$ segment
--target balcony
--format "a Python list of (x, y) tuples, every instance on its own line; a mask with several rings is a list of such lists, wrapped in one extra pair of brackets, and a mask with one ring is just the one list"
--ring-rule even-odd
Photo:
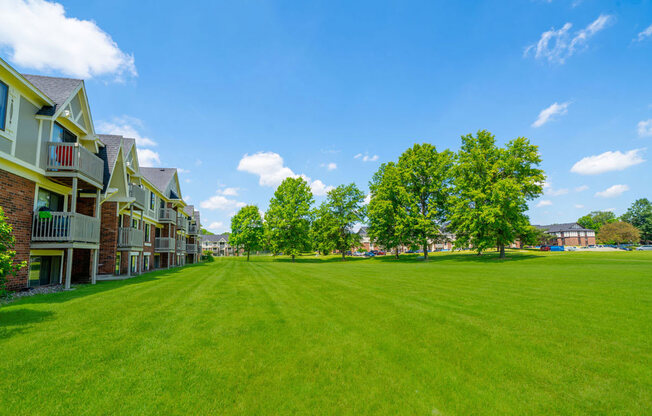
[(138, 229), (131, 227), (120, 227), (118, 230), (118, 248), (137, 248), (142, 249), (144, 241), (144, 234), (143, 230)]
[(179, 216), (177, 219), (177, 226), (179, 230), (185, 231), (187, 228), (187, 218), (184, 216)]
[(191, 235), (198, 235), (199, 233), (199, 226), (196, 224), (189, 224), (188, 229), (188, 234)]
[(169, 223), (176, 224), (177, 214), (173, 209), (169, 208), (160, 208), (159, 211), (159, 221)]
[(191, 243), (193, 244), (187, 244), (186, 247), (186, 252), (189, 254), (196, 254), (199, 252), (199, 248), (197, 244), (195, 243)]
[(86, 243), (99, 244), (100, 235), (100, 219), (77, 213), (67, 212), (61, 212), (42, 211), (34, 213), (33, 217), (32, 234), (32, 242)]
[(78, 143), (59, 143), (49, 142), (47, 147), (46, 164), (45, 168), (47, 172), (47, 176), (56, 177), (70, 177), (79, 175), (84, 179), (88, 179), (101, 186), (103, 179), (104, 165), (101, 159)]
[(166, 237), (156, 237), (155, 240), (155, 252), (173, 252), (175, 249), (175, 242), (174, 238)]
[(129, 187), (129, 196), (135, 199), (134, 206), (138, 207), (143, 210), (147, 207), (148, 191), (136, 185), (130, 184)]
[(176, 243), (176, 251), (179, 252), (186, 252), (186, 247), (187, 245), (185, 240), (177, 240)]

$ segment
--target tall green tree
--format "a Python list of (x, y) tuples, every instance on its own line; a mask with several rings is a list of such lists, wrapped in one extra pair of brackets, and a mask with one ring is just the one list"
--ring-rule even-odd
[(15, 261), (16, 253), (14, 249), (15, 242), (15, 238), (13, 234), (13, 229), (11, 225), (7, 223), (3, 210), (0, 206), (0, 298), (5, 297), (8, 293), (6, 286), (8, 280), (8, 276), (15, 276), (20, 269), (26, 266), (26, 261), (18, 262)]
[(406, 211), (402, 205), (406, 198), (399, 171), (395, 163), (390, 162), (381, 165), (379, 169), (373, 176), (369, 184), (370, 192), (370, 200), (367, 210), (369, 224), (368, 233), (372, 241), (388, 250), (394, 250), (397, 259), (399, 259), (399, 247), (409, 241), (409, 237)]
[(345, 252), (360, 245), (360, 236), (352, 230), (355, 224), (364, 220), (365, 216), (363, 204), (365, 195), (357, 187), (354, 183), (347, 185), (341, 185), (328, 192), (326, 200), (317, 212), (318, 216), (315, 220), (321, 230), (320, 241), (330, 240), (334, 248), (341, 252), (342, 260), (345, 260)]
[(632, 205), (622, 217), (622, 220), (631, 224), (637, 228), (640, 232), (641, 240), (647, 243), (652, 241), (652, 202), (645, 198), (642, 198), (635, 201)]
[(593, 211), (588, 214), (579, 218), (577, 221), (578, 224), (585, 228), (595, 230), (597, 233), (604, 224), (611, 223), (617, 221), (617, 219), (614, 213), (610, 211)]
[(521, 137), (511, 141), (501, 148), (496, 145), (495, 137), (489, 131), (481, 130), (474, 136), (470, 134), (462, 137), (462, 146), (456, 157), (455, 172), (455, 191), (452, 197), (452, 213), (450, 217), (451, 227), (456, 232), (456, 245), (462, 247), (471, 244), (479, 253), (489, 248), (498, 247), (502, 259), (505, 255), (505, 246), (516, 240), (520, 236), (528, 233), (529, 220), (525, 213), (528, 209), (527, 202), (541, 195), (545, 174), (538, 167), (541, 161), (537, 146), (530, 144), (528, 139)]
[(313, 220), (311, 230), (311, 239), (313, 243), (313, 247), (323, 255), (327, 255), (336, 249), (334, 240), (331, 234), (333, 229), (335, 229), (337, 225), (335, 219), (330, 210), (325, 200), (319, 207), (314, 210), (313, 215)]
[(448, 200), (452, 182), (453, 153), (448, 150), (438, 152), (435, 146), (425, 143), (415, 145), (404, 152), (399, 158), (397, 165), (403, 191), (402, 205), (406, 216), (406, 228), (409, 232), (410, 243), (422, 246), (425, 260), (428, 260), (428, 248), (429, 242), (437, 239), (440, 233), (439, 225), (445, 220), (448, 213)]
[(313, 197), (310, 189), (306, 181), (300, 177), (296, 178), (289, 177), (284, 180), (276, 190), (265, 215), (267, 230), (266, 240), (271, 241), (272, 250), (281, 251), (291, 256), (294, 263), (295, 256), (301, 252), (309, 249), (311, 245), (310, 237), (311, 207), (313, 203)]
[(232, 217), (231, 222), (231, 233), (229, 237), (229, 243), (236, 248), (243, 248), (247, 254), (247, 261), (249, 261), (251, 251), (260, 250), (264, 236), (263, 222), (258, 207), (254, 205), (247, 205), (239, 210), (237, 214)]

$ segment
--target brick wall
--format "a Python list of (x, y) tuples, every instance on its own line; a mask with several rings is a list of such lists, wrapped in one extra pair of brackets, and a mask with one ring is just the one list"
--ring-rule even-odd
[[(71, 278), (72, 283), (91, 283), (91, 249), (73, 249), (73, 264)], [(66, 280), (65, 275), (63, 280)]]
[[(155, 240), (155, 231), (156, 227), (153, 225), (145, 223), (145, 227), (150, 227), (150, 240), (149, 247), (146, 242), (143, 249), (143, 253), (151, 253), (150, 257), (149, 255), (150, 261), (150, 269), (151, 271), (154, 267), (154, 262)], [(143, 270), (146, 271), (148, 270)]]
[[(16, 241), (15, 248), (17, 261), (29, 261), (29, 254), (31, 237), (32, 214), (34, 205), (35, 183), (29, 180), (13, 174), (4, 170), (0, 170), (0, 206), (4, 211), (7, 221), (13, 228), (13, 232)], [(28, 265), (19, 271), (15, 277), (9, 275), (8, 286), (8, 290), (19, 290), (27, 287), (28, 283)]]
[(115, 254), (117, 250), (118, 230), (117, 202), (104, 202), (101, 207), (101, 225), (100, 248), (98, 264), (99, 263), (98, 274), (114, 274)]

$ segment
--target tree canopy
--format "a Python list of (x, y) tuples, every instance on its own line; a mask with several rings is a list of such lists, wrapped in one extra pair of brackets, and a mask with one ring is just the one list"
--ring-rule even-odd
[(326, 201), (320, 207), (316, 212), (315, 225), (319, 231), (320, 235), (317, 241), (324, 247), (332, 247), (340, 251), (343, 261), (345, 258), (345, 252), (360, 245), (360, 236), (352, 230), (355, 224), (363, 221), (365, 216), (363, 207), (364, 193), (360, 191), (354, 183), (347, 185), (341, 185), (328, 192)]
[(588, 214), (579, 218), (577, 221), (578, 224), (585, 228), (593, 230), (597, 232), (605, 224), (611, 223), (617, 221), (617, 219), (614, 213), (610, 211), (593, 211)]
[(632, 205), (622, 217), (622, 220), (631, 224), (637, 228), (640, 232), (641, 241), (648, 242), (652, 241), (652, 202), (645, 198), (643, 198), (635, 201)]
[(6, 222), (6, 218), (3, 210), (0, 206), (0, 298), (1, 298), (7, 295), (6, 285), (8, 276), (14, 275), (22, 268), (26, 266), (26, 262), (15, 262), (16, 253), (13, 249), (15, 244), (15, 239), (12, 226)]
[(267, 228), (265, 238), (273, 252), (281, 251), (291, 256), (293, 262), (296, 255), (310, 248), (311, 244), (310, 238), (311, 210), (313, 198), (310, 188), (305, 180), (300, 177), (295, 178), (287, 177), (276, 190), (265, 215), (265, 220)]
[(247, 261), (249, 261), (251, 251), (257, 250), (261, 248), (264, 234), (263, 223), (258, 207), (254, 205), (247, 205), (239, 210), (237, 214), (232, 217), (231, 222), (231, 233), (229, 237), (229, 243), (237, 250), (240, 248), (244, 249), (247, 254)]
[(483, 129), (474, 136), (470, 134), (462, 137), (462, 146), (457, 154), (454, 172), (454, 182), (455, 188), (451, 198), (451, 228), (456, 232), (456, 246), (461, 247), (472, 245), (479, 253), (491, 247), (498, 247), (502, 258), (505, 254), (505, 245), (509, 244), (528, 231), (529, 219), (525, 214), (528, 208), (526, 202), (540, 196), (545, 178), (543, 170), (538, 168), (541, 161), (537, 146), (531, 144), (527, 138), (520, 137), (511, 141), (501, 148), (496, 145), (495, 136)]
[(612, 244), (635, 243), (640, 240), (640, 233), (638, 229), (629, 223), (621, 221), (606, 223), (601, 227), (597, 234), (597, 242), (603, 244)]

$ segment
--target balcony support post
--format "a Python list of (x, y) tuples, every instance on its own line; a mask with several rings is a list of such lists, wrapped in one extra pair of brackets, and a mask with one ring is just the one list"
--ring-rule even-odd
[(72, 263), (73, 259), (73, 249), (68, 247), (67, 252), (66, 274), (65, 279), (65, 286), (64, 286), (66, 290), (69, 290), (71, 286)]
[(91, 250), (92, 265), (91, 276), (91, 282), (92, 284), (96, 284), (96, 280), (98, 263), (98, 257), (99, 251), (98, 249), (95, 249)]
[(74, 177), (72, 179), (72, 194), (70, 212), (75, 213), (76, 211), (77, 202), (78, 188), (78, 178)]

